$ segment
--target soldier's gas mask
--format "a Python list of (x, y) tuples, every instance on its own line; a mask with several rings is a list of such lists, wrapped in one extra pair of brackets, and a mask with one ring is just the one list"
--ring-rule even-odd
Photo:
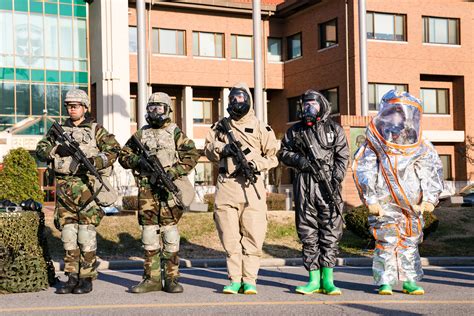
[(301, 97), (300, 103), (302, 108), (300, 110), (301, 114), (301, 118), (303, 122), (306, 126), (312, 126), (321, 120), (322, 114), (321, 107), (321, 103), (325, 100), (323, 96), (319, 93), (313, 90), (307, 90)]
[(249, 112), (250, 108), (250, 98), (247, 92), (244, 89), (234, 88), (230, 91), (229, 98), (229, 104), (227, 110), (232, 120), (239, 120)]
[(147, 109), (146, 120), (147, 122), (154, 127), (158, 127), (159, 128), (163, 126), (166, 122), (170, 121), (169, 112), (170, 114), (170, 108), (167, 104), (163, 103), (148, 103), (147, 106), (146, 111)]

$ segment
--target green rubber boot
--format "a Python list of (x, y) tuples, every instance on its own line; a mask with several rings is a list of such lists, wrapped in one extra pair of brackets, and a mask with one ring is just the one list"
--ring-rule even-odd
[(314, 293), (321, 293), (322, 291), (321, 286), (320, 288), (321, 278), (321, 274), (319, 269), (315, 270), (309, 271), (309, 281), (306, 285), (302, 286), (297, 286), (295, 290), (296, 293), (300, 293), (301, 294), (306, 295)]
[(391, 286), (387, 284), (384, 284), (380, 286), (378, 292), (379, 295), (391, 295), (393, 294)]
[(403, 293), (413, 295), (424, 295), (424, 293), (425, 293), (423, 288), (417, 285), (415, 281), (405, 281), (403, 284)]
[(333, 274), (333, 268), (323, 267), (322, 270), (322, 289), (324, 294), (331, 295), (340, 295), (342, 294), (341, 290), (334, 285)]
[(230, 285), (224, 286), (223, 291), (223, 293), (228, 294), (237, 294), (241, 290), (242, 284), (239, 282), (232, 282)]
[(243, 283), (243, 293), (247, 295), (250, 295), (257, 294), (257, 289), (255, 285), (247, 283)]

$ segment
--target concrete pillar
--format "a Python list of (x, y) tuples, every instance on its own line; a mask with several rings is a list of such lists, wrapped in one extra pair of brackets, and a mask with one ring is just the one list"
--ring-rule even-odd
[(221, 101), (219, 109), (219, 120), (227, 115), (228, 99), (229, 94), (230, 90), (229, 88), (222, 88), (221, 91), (220, 95)]
[(263, 121), (268, 124), (268, 107), (267, 92), (265, 89), (263, 92)]
[[(182, 97), (183, 102), (182, 105), (182, 111), (183, 115), (182, 120), (183, 130), (188, 138), (193, 139), (193, 90), (191, 86), (187, 86), (183, 88)], [(194, 186), (194, 178), (195, 174), (194, 169), (188, 176), (189, 179)]]
[(128, 21), (128, 0), (104, 0), (94, 2), (89, 6), (90, 26), (90, 49), (91, 53), (90, 60), (90, 71), (91, 83), (96, 85), (97, 117), (98, 123), (102, 124), (109, 132), (114, 134), (122, 146), (130, 138), (130, 109), (129, 70), (128, 24), (122, 21)]

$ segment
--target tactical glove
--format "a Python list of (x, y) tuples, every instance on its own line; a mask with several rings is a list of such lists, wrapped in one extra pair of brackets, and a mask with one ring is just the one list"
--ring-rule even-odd
[(61, 157), (68, 157), (73, 155), (73, 154), (70, 150), (66, 145), (61, 144), (56, 147), (55, 153)]
[(170, 168), (167, 172), (167, 174), (168, 178), (172, 180), (172, 181), (178, 178), (179, 176), (178, 172), (174, 168)]
[(220, 154), (221, 158), (225, 158), (231, 156), (235, 156), (236, 154), (236, 152), (234, 146), (230, 144), (226, 144), (222, 149)]
[(311, 166), (309, 161), (304, 157), (300, 157), (298, 161), (298, 169), (302, 172), (307, 172), (311, 170)]
[(152, 170), (150, 168), (149, 164), (146, 159), (147, 158), (141, 157), (140, 157), (137, 164), (138, 167), (141, 172), (151, 172)]
[(378, 216), (383, 216), (384, 214), (384, 213), (383, 209), (379, 203), (374, 203), (376, 204), (371, 204), (367, 206), (369, 211), (370, 216), (371, 215)]
[(419, 205), (420, 209), (420, 210), (422, 214), (426, 212), (430, 213), (433, 212), (433, 211), (435, 207), (432, 203), (424, 201)]

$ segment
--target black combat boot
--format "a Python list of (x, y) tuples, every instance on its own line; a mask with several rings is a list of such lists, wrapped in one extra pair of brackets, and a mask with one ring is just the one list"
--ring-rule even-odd
[(93, 288), (92, 287), (92, 278), (90, 277), (86, 278), (80, 278), (79, 281), (78, 285), (74, 288), (73, 293), (76, 294), (85, 294), (91, 292)]
[(170, 293), (182, 293), (184, 290), (182, 286), (178, 283), (178, 279), (176, 278), (166, 278), (165, 280), (165, 284), (163, 290), (164, 291)]
[(57, 289), (56, 293), (59, 294), (67, 294), (72, 293), (73, 289), (77, 286), (78, 282), (78, 274), (76, 273), (69, 273), (68, 276), (68, 280), (61, 288)]

